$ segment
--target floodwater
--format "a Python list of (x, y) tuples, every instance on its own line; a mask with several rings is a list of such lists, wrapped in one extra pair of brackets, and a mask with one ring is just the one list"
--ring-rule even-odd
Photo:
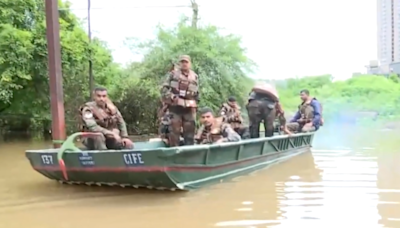
[(315, 140), (313, 152), (301, 155), (291, 160), (231, 181), (192, 192), (170, 192), (116, 188), (61, 185), (53, 181), (48, 180), (32, 170), (24, 154), (24, 149), (49, 148), (48, 143), (28, 142), (0, 143), (0, 228), (86, 228), (135, 227), (142, 228), (163, 227), (186, 228), (221, 227), (241, 227), (245, 228), (264, 227), (367, 227), (400, 227), (400, 141), (396, 137), (400, 132), (385, 130), (355, 130), (340, 128), (340, 131), (321, 129)]

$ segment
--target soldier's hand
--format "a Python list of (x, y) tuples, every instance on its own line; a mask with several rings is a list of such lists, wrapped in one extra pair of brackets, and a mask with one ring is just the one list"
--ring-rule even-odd
[(306, 127), (312, 127), (313, 125), (313, 123), (311, 122), (307, 123), (303, 126)]
[(177, 103), (178, 101), (178, 96), (174, 95), (173, 96), (172, 94), (171, 99), (173, 103)]
[(125, 146), (127, 148), (133, 149), (134, 148), (134, 144), (133, 143), (130, 139), (126, 138), (124, 138), (123, 137), (122, 142)]

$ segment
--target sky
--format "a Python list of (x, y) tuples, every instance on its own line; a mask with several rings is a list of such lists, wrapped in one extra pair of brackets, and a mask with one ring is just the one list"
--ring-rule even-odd
[[(196, 0), (200, 7), (199, 12), (201, 23), (212, 24), (222, 28), (227, 32), (243, 36), (243, 45), (247, 50), (247, 55), (258, 64), (258, 69), (251, 77), (266, 79), (274, 79), (326, 74), (332, 74), (336, 80), (341, 80), (351, 77), (353, 72), (364, 72), (369, 61), (377, 58), (376, 11), (376, 0), (282, 0), (278, 1), (244, 0), (229, 1), (225, 0)], [(129, 37), (134, 37), (144, 39), (155, 37), (155, 27), (160, 23), (166, 26), (171, 27), (178, 22), (182, 14), (192, 16), (190, 7), (144, 8), (142, 6), (181, 6), (190, 5), (190, 0), (148, 0), (144, 1), (120, 0), (91, 0), (91, 25), (93, 35), (107, 42), (113, 51), (114, 60), (123, 64), (140, 59), (140, 56), (134, 55), (124, 44), (124, 40)], [(84, 20), (87, 16), (87, 1), (81, 0), (70, 0), (74, 13)]]

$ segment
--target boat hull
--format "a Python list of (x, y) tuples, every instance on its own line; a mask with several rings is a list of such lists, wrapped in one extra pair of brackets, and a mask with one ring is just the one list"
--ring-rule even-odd
[(70, 151), (64, 153), (63, 158), (65, 165), (66, 177), (57, 161), (57, 149), (43, 150), (26, 150), (26, 155), (35, 170), (50, 179), (70, 184), (104, 185), (128, 187), (145, 187), (153, 189), (184, 190), (190, 190), (199, 188), (209, 184), (222, 182), (283, 161), (310, 150), (314, 133), (301, 133), (291, 137), (285, 136), (244, 140), (239, 142), (211, 145), (202, 145), (168, 148), (160, 142), (139, 143), (134, 150), (106, 151)]

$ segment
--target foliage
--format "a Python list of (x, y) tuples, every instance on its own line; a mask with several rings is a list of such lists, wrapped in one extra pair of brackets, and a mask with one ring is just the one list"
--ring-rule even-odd
[(208, 26), (193, 28), (190, 26), (187, 20), (182, 20), (175, 28), (169, 29), (159, 26), (157, 30), (157, 39), (144, 42), (139, 42), (134, 39), (130, 39), (129, 43), (132, 49), (137, 51), (144, 56), (142, 61), (133, 63), (128, 67), (126, 76), (121, 81), (115, 90), (120, 91), (130, 91), (119, 93), (115, 98), (129, 122), (133, 122), (138, 124), (141, 129), (145, 126), (155, 129), (155, 118), (157, 109), (160, 105), (159, 88), (171, 66), (171, 62), (176, 61), (179, 55), (186, 54), (191, 56), (193, 69), (199, 76), (201, 95), (200, 105), (210, 107), (216, 110), (230, 96), (235, 96), (238, 100), (240, 104), (244, 103), (252, 85), (252, 80), (247, 77), (246, 73), (250, 72), (254, 67), (254, 63), (245, 56), (245, 51), (241, 46), (241, 41), (239, 37), (232, 35), (225, 36), (221, 35), (216, 27), (212, 26)]
[(344, 81), (337, 81), (333, 82), (331, 75), (321, 75), (323, 76), (307, 77), (274, 82), (279, 90), (281, 96), (281, 100), (285, 108), (294, 112), (299, 103), (299, 92), (303, 89), (309, 89), (312, 95), (322, 102), (324, 106), (324, 115), (333, 116), (345, 113), (375, 112), (379, 112), (381, 117), (387, 118), (396, 114), (400, 108), (400, 87), (398, 75), (393, 75), (388, 78), (376, 75), (360, 75)]
[[(7, 114), (18, 115), (22, 118), (30, 120), (28, 126), (42, 128), (44, 121), (48, 125), (50, 121), (49, 100), (48, 67), (46, 33), (46, 26), (43, 0), (2, 0), (0, 6), (0, 112), (3, 116)], [(74, 121), (77, 107), (87, 99), (88, 93), (88, 76), (89, 47), (93, 52), (94, 72), (97, 83), (107, 85), (120, 73), (120, 69), (113, 61), (110, 51), (102, 41), (96, 39), (89, 45), (86, 33), (75, 15), (68, 10), (62, 10), (60, 14), (60, 33), (62, 57), (62, 70), (64, 81), (65, 104), (67, 121)], [(18, 127), (20, 119), (14, 119), (7, 122), (9, 126)], [(59, 7), (68, 9), (71, 4), (59, 1)], [(40, 119), (39, 123), (35, 122)]]

